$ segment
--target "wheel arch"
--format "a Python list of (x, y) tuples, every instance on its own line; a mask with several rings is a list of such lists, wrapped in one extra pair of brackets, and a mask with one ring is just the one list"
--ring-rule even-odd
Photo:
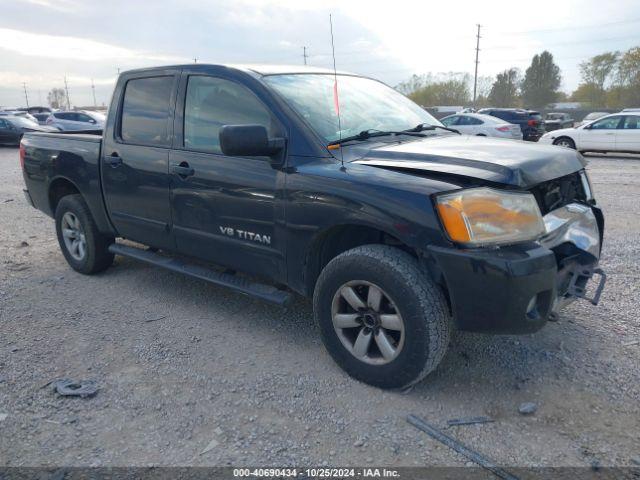
[(54, 216), (58, 204), (64, 196), (76, 194), (82, 195), (76, 184), (67, 178), (61, 176), (52, 180), (49, 185), (48, 193), (49, 207)]
[(352, 223), (345, 223), (328, 227), (316, 234), (310, 243), (305, 254), (304, 271), (304, 282), (305, 294), (312, 295), (318, 278), (323, 268), (335, 257), (346, 251), (359, 246), (370, 244), (380, 244), (394, 246), (407, 252), (418, 259), (417, 251), (397, 236), (381, 228), (364, 224)]
[(576, 140), (570, 136), (566, 134), (563, 134), (553, 140), (553, 145), (557, 145), (560, 140), (565, 139), (571, 141), (574, 146), (575, 150), (576, 149), (578, 148)]

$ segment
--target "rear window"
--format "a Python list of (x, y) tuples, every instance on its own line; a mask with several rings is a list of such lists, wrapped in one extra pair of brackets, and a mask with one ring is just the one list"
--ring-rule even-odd
[(121, 122), (121, 138), (128, 143), (162, 146), (169, 146), (169, 140), (168, 128), (170, 113), (170, 100), (173, 87), (173, 76), (168, 76), (134, 79), (127, 82), (123, 104)]

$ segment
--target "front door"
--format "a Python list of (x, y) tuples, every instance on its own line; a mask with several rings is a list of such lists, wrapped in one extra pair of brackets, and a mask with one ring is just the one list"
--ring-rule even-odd
[(11, 143), (12, 138), (14, 133), (11, 128), (11, 124), (7, 121), (1, 118), (0, 119), (0, 144)]
[(627, 152), (640, 152), (640, 115), (626, 115), (623, 123), (617, 133), (617, 141), (616, 150)]
[(612, 151), (616, 149), (616, 138), (619, 125), (624, 117), (620, 115), (615, 115), (598, 120), (592, 124), (588, 128), (582, 129), (577, 147), (582, 150)]
[(236, 81), (220, 77), (185, 74), (181, 82), (176, 118), (176, 131), (182, 129), (183, 135), (176, 135), (176, 144), (170, 154), (171, 197), (173, 228), (178, 252), (247, 272), (266, 275), (276, 279), (284, 279), (284, 239), (281, 233), (282, 203), (276, 194), (284, 187), (285, 173), (265, 157), (228, 157), (221, 152), (219, 141), (219, 130), (224, 125), (263, 124), (272, 136), (282, 135), (281, 128), (269, 110), (250, 89)]
[(152, 77), (132, 78), (126, 81), (123, 100), (118, 115), (113, 137), (105, 137), (101, 162), (101, 169), (107, 209), (110, 218), (119, 234), (126, 238), (159, 248), (173, 249), (174, 245), (170, 230), (171, 219), (168, 165), (172, 133), (171, 128), (178, 74), (170, 74)]

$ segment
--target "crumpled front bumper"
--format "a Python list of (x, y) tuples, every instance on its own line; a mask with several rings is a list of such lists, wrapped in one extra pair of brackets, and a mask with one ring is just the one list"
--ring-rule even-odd
[[(587, 283), (600, 273), (598, 266), (603, 235), (604, 221), (601, 211), (597, 207), (574, 203), (550, 212), (544, 218), (547, 232), (540, 241), (492, 249), (461, 249), (430, 246), (425, 260), (429, 269), (444, 285), (449, 295), (454, 320), (458, 329), (467, 331), (512, 334), (536, 332), (565, 305), (581, 296), (586, 297)], [(603, 274), (598, 288), (600, 293), (604, 284)]]

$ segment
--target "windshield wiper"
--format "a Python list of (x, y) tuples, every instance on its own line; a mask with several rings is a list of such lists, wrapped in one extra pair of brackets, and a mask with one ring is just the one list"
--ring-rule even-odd
[(421, 132), (427, 130), (443, 129), (444, 130), (462, 135), (458, 130), (452, 128), (446, 127), (439, 125), (433, 125), (426, 123), (422, 123), (410, 129), (404, 131), (407, 132)]
[(355, 135), (345, 137), (328, 143), (328, 146), (334, 145), (338, 145), (345, 142), (358, 140), (363, 141), (371, 138), (376, 137), (391, 135), (407, 135), (424, 137), (426, 135), (421, 134), (419, 130), (409, 129), (411, 130), (395, 131), (384, 131), (372, 129), (367, 129), (369, 130), (364, 130)]

